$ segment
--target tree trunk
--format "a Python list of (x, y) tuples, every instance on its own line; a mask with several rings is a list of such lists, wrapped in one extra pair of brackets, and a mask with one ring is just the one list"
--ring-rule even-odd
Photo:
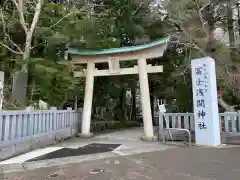
[[(213, 46), (214, 38), (215, 25), (214, 12), (214, 7), (210, 4), (208, 8), (207, 6), (206, 17), (207, 17), (206, 20), (208, 24), (208, 39), (206, 49), (207, 54), (215, 59), (214, 57), (215, 47)], [(228, 6), (228, 12), (227, 11), (228, 17), (228, 26), (229, 36), (229, 40), (230, 42), (236, 44), (234, 43), (235, 41), (234, 32), (231, 30), (233, 30), (232, 19), (230, 21), (230, 19), (232, 16), (232, 10), (231, 8), (230, 10)], [(222, 98), (220, 98), (219, 97), (218, 102), (222, 107), (228, 111), (230, 106), (225, 102), (224, 102)]]
[(13, 74), (13, 82), (11, 98), (10, 99), (11, 103), (15, 104), (19, 106), (24, 107), (26, 103), (27, 88), (27, 84), (28, 74), (26, 72), (18, 71)]
[[(238, 60), (237, 59), (237, 48), (235, 39), (236, 39), (234, 31), (234, 26), (233, 11), (233, 7), (232, 3), (229, 2), (227, 6), (227, 18), (228, 32), (229, 38), (230, 52), (230, 56), (231, 60), (234, 65), (233, 69), (232, 70), (237, 72), (237, 75), (240, 71), (240, 64)], [(234, 83), (232, 84), (235, 89), (239, 89), (238, 85)], [(240, 99), (239, 93), (234, 93), (235, 96), (239, 99)], [(232, 75), (231, 80), (232, 83), (233, 81), (234, 75)], [(238, 24), (240, 25), (240, 19), (239, 19), (238, 20)], [(240, 13), (239, 15), (239, 8), (238, 11), (238, 18), (239, 18)], [(238, 8), (238, 6), (236, 7)]]
[(79, 96), (75, 95), (74, 106), (74, 110), (78, 110), (78, 97)]
[(224, 108), (227, 112), (235, 112), (235, 111), (234, 107), (230, 106), (221, 98), (219, 98), (218, 101), (219, 105)]
[(154, 112), (155, 108), (154, 110), (154, 98), (155, 100), (153, 93), (154, 95), (154, 84), (151, 80), (149, 83), (150, 98), (151, 109), (152, 119), (153, 126), (157, 125), (156, 124), (155, 121)]
[(230, 51), (230, 57), (232, 61), (235, 61), (236, 59), (236, 47), (235, 40), (234, 27), (233, 12), (231, 3), (230, 2), (227, 6), (227, 17), (228, 33), (229, 37)]
[(119, 117), (120, 121), (124, 123), (126, 120), (126, 113), (125, 109), (126, 99), (126, 92), (125, 88), (122, 88), (121, 93), (119, 99), (120, 102), (119, 103), (120, 107), (119, 105), (120, 111)]
[(240, 5), (239, 1), (236, 5), (237, 10), (238, 14), (237, 12), (237, 17), (238, 31), (238, 52), (240, 52)]
[(214, 39), (215, 23), (214, 14), (214, 10), (212, 6), (213, 5), (209, 5), (208, 10), (206, 13), (207, 20), (206, 18), (206, 20), (208, 24), (208, 38), (206, 46), (206, 51), (208, 55), (214, 58), (214, 54), (215, 50), (213, 46)]
[(28, 26), (25, 20), (24, 2), (22, 1), (13, 1), (18, 11), (19, 15), (19, 20), (25, 32), (26, 36), (25, 46), (24, 51), (22, 55), (22, 58), (24, 63), (22, 66), (21, 71), (16, 72), (13, 76), (13, 80), (12, 93), (10, 100), (13, 103), (17, 102), (20, 106), (25, 106), (26, 104), (27, 87), (28, 83), (28, 61), (30, 56), (31, 50), (31, 45), (34, 31), (37, 26), (39, 19), (42, 6), (43, 2), (43, 0), (38, 0), (37, 4), (36, 5), (34, 14), (33, 19), (31, 25)]
[(136, 90), (134, 86), (131, 90), (132, 100), (132, 104), (131, 119), (132, 121), (136, 121)]
[(25, 107), (26, 105), (27, 94), (28, 76), (28, 62), (30, 55), (31, 48), (31, 44), (32, 36), (31, 37), (28, 33), (26, 36), (26, 41), (25, 50), (23, 56), (23, 60), (24, 64), (22, 66), (21, 70), (18, 71), (14, 73), (13, 78), (12, 94), (10, 99), (11, 103), (17, 104), (17, 105), (21, 107)]

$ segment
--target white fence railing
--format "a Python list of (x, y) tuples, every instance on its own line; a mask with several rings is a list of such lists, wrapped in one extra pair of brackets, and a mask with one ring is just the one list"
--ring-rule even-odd
[[(161, 114), (160, 113), (159, 123), (161, 123), (163, 122), (165, 127), (168, 123), (168, 127), (173, 128), (182, 128), (187, 129), (191, 131), (194, 131), (195, 129), (194, 118), (194, 114), (192, 113), (168, 113), (164, 114), (165, 121), (163, 121), (163, 115)], [(234, 133), (240, 133), (240, 111), (238, 112), (231, 112), (219, 113), (219, 121), (221, 129), (221, 132)]]
[(14, 111), (0, 111), (0, 147), (13, 144), (31, 139), (42, 136), (56, 133), (63, 130), (68, 130), (70, 137), (73, 129), (77, 130), (80, 118), (80, 113), (75, 111), (71, 109), (65, 110), (36, 110)]

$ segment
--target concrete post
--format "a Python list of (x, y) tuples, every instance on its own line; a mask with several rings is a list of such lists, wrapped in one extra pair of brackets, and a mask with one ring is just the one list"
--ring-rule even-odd
[(0, 110), (2, 110), (4, 97), (4, 72), (0, 71)]
[(237, 119), (238, 125), (235, 126), (239, 128), (237, 130), (239, 133), (240, 129), (240, 110), (237, 111), (238, 116), (237, 114)]
[(34, 107), (33, 106), (29, 106), (25, 108), (26, 109), (24, 110), (29, 112), (29, 121), (30, 119), (29, 124), (26, 125), (29, 126), (27, 129), (28, 132), (26, 133), (30, 135), (30, 136), (34, 134), (34, 113), (33, 115)]
[(158, 136), (158, 140), (162, 140), (163, 138), (164, 124), (164, 117), (163, 113), (159, 113), (159, 123)]
[(152, 120), (151, 108), (150, 101), (149, 87), (147, 69), (147, 63), (145, 58), (139, 58), (138, 61), (139, 75), (140, 89), (141, 99), (142, 111), (144, 126), (144, 137), (141, 138), (144, 140), (152, 140), (155, 138), (154, 135)]
[(94, 74), (95, 66), (94, 62), (90, 61), (88, 61), (87, 68), (86, 77), (85, 92), (84, 103), (82, 121), (81, 132), (80, 136), (83, 137), (91, 137), (92, 135), (90, 132), (91, 117), (92, 105), (93, 96), (94, 80)]
[(55, 133), (54, 134), (55, 138), (56, 138), (57, 124), (57, 107), (50, 107), (50, 109), (53, 113), (52, 114), (53, 116), (52, 127)]

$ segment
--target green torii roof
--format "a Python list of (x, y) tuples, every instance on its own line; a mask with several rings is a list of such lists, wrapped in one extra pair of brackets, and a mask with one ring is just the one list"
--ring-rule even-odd
[(168, 37), (166, 38), (160, 39), (160, 40), (145, 44), (141, 45), (117, 48), (108, 49), (98, 50), (82, 50), (71, 48), (70, 47), (67, 51), (68, 54), (77, 55), (103, 55), (117, 53), (121, 53), (135, 51), (143, 50), (149, 48), (150, 48), (164, 44), (168, 43), (170, 41), (170, 37)]

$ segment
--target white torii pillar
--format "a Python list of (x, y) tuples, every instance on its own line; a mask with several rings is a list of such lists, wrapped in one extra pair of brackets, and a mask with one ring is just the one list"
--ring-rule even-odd
[(150, 101), (149, 85), (148, 78), (147, 63), (145, 58), (141, 58), (139, 59), (138, 60), (138, 71), (139, 75), (140, 91), (141, 98), (142, 112), (144, 128), (144, 135), (142, 138), (142, 140), (153, 140), (154, 138), (154, 133), (153, 128), (152, 117)]
[(94, 135), (90, 132), (91, 119), (92, 103), (93, 97), (94, 79), (94, 75), (95, 65), (93, 61), (88, 61), (87, 66), (86, 77), (85, 92), (84, 103), (82, 119), (81, 132), (80, 136), (83, 137), (90, 137)]

